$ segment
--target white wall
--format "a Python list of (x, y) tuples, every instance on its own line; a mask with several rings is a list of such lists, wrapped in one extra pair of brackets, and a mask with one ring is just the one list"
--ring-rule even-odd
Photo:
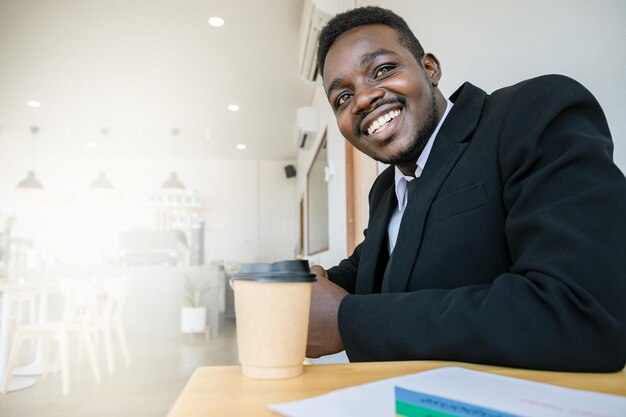
[(259, 229), (257, 256), (258, 261), (265, 262), (271, 262), (286, 259), (291, 259), (295, 258), (298, 242), (298, 221), (296, 191), (296, 178), (287, 179), (285, 173), (284, 166), (296, 163), (292, 161), (259, 161), (259, 184), (258, 188), (259, 196), (259, 208), (257, 212)]
[[(14, 213), (17, 218), (13, 236), (34, 239), (38, 250), (74, 257), (111, 256), (116, 250), (120, 230), (154, 227), (147, 201), (149, 195), (158, 190), (171, 171), (176, 171), (187, 189), (196, 189), (207, 210), (202, 215), (205, 221), (205, 260), (268, 261), (292, 258), (297, 232), (295, 181), (286, 179), (283, 167), (293, 161), (213, 160), (203, 159), (175, 159), (171, 160), (131, 159), (94, 162), (81, 159), (40, 159), (35, 161), (0, 157), (0, 221)], [(119, 195), (114, 201), (94, 197), (86, 188), (103, 167)], [(38, 179), (45, 185), (45, 191), (40, 195), (27, 195), (15, 191), (16, 183), (35, 165)]]
[[(309, 258), (311, 264), (319, 264), (325, 267), (336, 265), (337, 261), (344, 258), (347, 252), (347, 244), (346, 229), (347, 225), (346, 210), (345, 183), (346, 179), (345, 170), (345, 142), (338, 129), (333, 115), (322, 87), (316, 89), (311, 105), (318, 109), (318, 132), (316, 136), (306, 148), (299, 151), (297, 162), (298, 177), (297, 190), (298, 200), (304, 197), (305, 205), (305, 219), (307, 215), (306, 185), (307, 173), (320, 143), (324, 131), (326, 130), (327, 140), (328, 163), (334, 167), (334, 174), (328, 183), (329, 229), (329, 250), (313, 256)], [(306, 235), (305, 237), (305, 254), (306, 250)]]
[[(395, 0), (379, 1), (357, 0), (357, 6), (378, 5), (394, 10), (408, 22), (426, 51), (434, 53), (442, 63), (443, 77), (440, 86), (445, 95), (450, 95), (465, 81), (469, 81), (488, 92), (534, 76), (550, 73), (561, 73), (578, 80), (594, 94), (604, 109), (613, 135), (616, 163), (626, 172), (626, 43), (626, 2), (622, 0), (527, 0), (518, 2), (491, 0), (442, 0), (435, 2), (412, 0)], [(330, 250), (312, 258), (311, 262), (319, 262), (326, 267), (334, 265), (346, 255), (345, 190), (345, 164), (343, 141), (336, 128), (335, 121), (321, 86), (311, 103), (319, 108), (320, 126), (329, 125), (329, 158), (335, 161), (336, 176), (331, 182), (329, 191), (330, 229)], [(310, 150), (304, 150), (298, 157), (298, 170), (306, 172), (313, 156)], [(305, 194), (304, 179), (300, 177), (298, 183), (298, 196)], [(316, 149), (317, 142), (310, 148)]]

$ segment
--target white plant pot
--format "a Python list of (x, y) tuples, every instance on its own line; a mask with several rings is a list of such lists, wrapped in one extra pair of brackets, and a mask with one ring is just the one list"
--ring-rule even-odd
[(181, 307), (181, 333), (201, 333), (205, 332), (206, 324), (206, 307)]

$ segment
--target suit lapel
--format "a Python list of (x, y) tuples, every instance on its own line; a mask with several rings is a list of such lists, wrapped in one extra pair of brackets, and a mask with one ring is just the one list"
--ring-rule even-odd
[(383, 244), (387, 243), (387, 228), (391, 214), (396, 204), (393, 183), (383, 194), (380, 203), (370, 218), (367, 231), (367, 237), (364, 242), (360, 259), (355, 291), (356, 294), (367, 294), (371, 293), (374, 285), (374, 277), (380, 252)]
[(383, 283), (382, 292), (402, 292), (405, 288), (421, 243), (426, 218), (432, 202), (437, 191), (445, 178), (465, 149), (466, 144), (456, 144), (439, 136), (435, 142), (425, 169), (419, 179), (412, 181), (409, 185), (408, 203), (401, 221), (397, 242), (390, 262), (387, 278)]
[(408, 203), (403, 216), (397, 241), (382, 287), (382, 292), (401, 292), (405, 290), (421, 244), (427, 215), (433, 201), (439, 189), (458, 160), (466, 149), (468, 140), (478, 124), (486, 95), (483, 91), (466, 82), (451, 98), (455, 103), (436, 138), (424, 170), (420, 178), (411, 182), (409, 186), (409, 192)]

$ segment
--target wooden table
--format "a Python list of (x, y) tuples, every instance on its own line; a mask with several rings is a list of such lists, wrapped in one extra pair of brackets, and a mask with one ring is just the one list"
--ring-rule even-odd
[(461, 363), (426, 361), (412, 361), (410, 362), (388, 362), (318, 365), (307, 365), (303, 374), (294, 378), (279, 380), (254, 380), (241, 375), (240, 368), (236, 366), (202, 367), (197, 369), (178, 398), (168, 416), (173, 417), (217, 416), (253, 416), (258, 417), (279, 415), (267, 409), (267, 404), (271, 404), (299, 400), (323, 394), (338, 389), (392, 377), (414, 373), (445, 366), (458, 366), (491, 373), (552, 384), (570, 388), (608, 393), (626, 396), (626, 371), (607, 374), (545, 372)]

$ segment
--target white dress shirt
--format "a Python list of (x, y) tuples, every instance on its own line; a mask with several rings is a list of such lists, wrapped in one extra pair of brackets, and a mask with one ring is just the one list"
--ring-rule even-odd
[(392, 253), (396, 243), (403, 214), (407, 204), (407, 196), (408, 182), (416, 178), (420, 177), (424, 168), (432, 148), (435, 139), (442, 125), (453, 105), (448, 99), (445, 112), (436, 127), (419, 157), (416, 164), (415, 176), (405, 176), (396, 165), (395, 170), (395, 188), (398, 204), (390, 219), (388, 227), (388, 237), (389, 253)]

